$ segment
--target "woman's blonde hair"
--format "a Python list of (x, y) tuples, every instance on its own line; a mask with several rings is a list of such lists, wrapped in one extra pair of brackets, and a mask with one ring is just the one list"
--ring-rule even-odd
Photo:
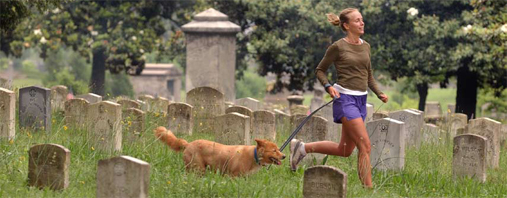
[(346, 8), (340, 12), (339, 17), (336, 15), (332, 13), (330, 13), (326, 14), (328, 22), (335, 26), (340, 26), (343, 31), (347, 31), (346, 30), (343, 24), (349, 22), (349, 17), (348, 19), (347, 15), (352, 12), (357, 11), (359, 12), (359, 10), (355, 8)]

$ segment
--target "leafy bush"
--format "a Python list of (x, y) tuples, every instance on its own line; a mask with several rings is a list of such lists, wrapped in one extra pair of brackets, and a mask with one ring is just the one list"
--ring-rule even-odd
[(43, 84), (47, 87), (49, 87), (57, 85), (63, 85), (68, 87), (69, 91), (72, 91), (75, 95), (88, 93), (88, 83), (84, 81), (80, 80), (76, 80), (74, 75), (71, 73), (69, 68), (67, 67), (66, 67), (61, 70), (49, 78), (47, 77), (43, 80)]
[(244, 71), (244, 75), (242, 79), (236, 81), (235, 88), (236, 86), (236, 98), (241, 98), (248, 97), (255, 98), (261, 100), (264, 98), (266, 90), (266, 81), (264, 77), (262, 77), (250, 70)]

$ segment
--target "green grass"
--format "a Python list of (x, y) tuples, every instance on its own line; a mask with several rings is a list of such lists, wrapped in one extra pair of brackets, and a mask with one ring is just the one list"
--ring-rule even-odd
[(12, 83), (12, 86), (16, 88), (20, 88), (28, 86), (34, 86), (34, 85), (38, 86), (42, 86), (42, 81), (41, 79), (29, 78), (25, 78), (21, 79), (14, 79)]
[[(367, 102), (373, 104), (376, 111), (391, 111), (409, 108), (413, 108), (418, 109), (418, 98), (414, 99), (409, 99), (408, 97), (401, 95), (404, 97), (403, 104), (396, 103), (393, 99), (394, 94), (400, 94), (395, 91), (391, 90), (392, 91), (384, 91), (385, 94), (389, 96), (389, 103), (383, 104), (373, 93), (369, 93), (368, 97)], [(456, 89), (428, 89), (428, 95), (426, 101), (436, 101), (440, 102), (441, 108), (443, 113), (447, 112), (447, 104), (455, 104), (456, 94)]]
[[(92, 149), (84, 131), (69, 129), (65, 130), (61, 115), (54, 117), (52, 133), (37, 132), (17, 129), (16, 139), (11, 142), (1, 139), (0, 146), (0, 197), (96, 197), (96, 174), (98, 160), (112, 157), (111, 155)], [(290, 172), (287, 158), (281, 166), (273, 166), (262, 169), (257, 173), (247, 177), (233, 178), (210, 172), (203, 176), (185, 172), (181, 153), (176, 153), (170, 150), (167, 146), (156, 140), (151, 131), (160, 123), (160, 119), (150, 116), (147, 120), (147, 129), (137, 141), (129, 143), (124, 141), (121, 155), (131, 156), (150, 163), (150, 173), (149, 196), (154, 197), (302, 197), (304, 169), (299, 169), (295, 172)], [(406, 152), (405, 169), (399, 172), (389, 172), (373, 171), (374, 190), (363, 189), (357, 175), (357, 155), (355, 154), (348, 158), (330, 157), (328, 164), (344, 171), (348, 174), (347, 197), (499, 197), (507, 195), (507, 149), (504, 148), (500, 158), (500, 168), (496, 170), (489, 170), (486, 184), (481, 184), (471, 179), (452, 179), (452, 146), (448, 144), (435, 145), (423, 144), (419, 150), (411, 149)], [(64, 146), (71, 151), (70, 176), (70, 184), (68, 188), (62, 191), (56, 192), (46, 189), (41, 190), (31, 187), (27, 187), (28, 155), (28, 150), (31, 146), (40, 143), (56, 143)], [(213, 140), (212, 136), (208, 134), (195, 134), (194, 136), (181, 136), (190, 141), (203, 138)], [(279, 134), (277, 142), (280, 146), (287, 137)], [(283, 152), (288, 156), (288, 148)]]

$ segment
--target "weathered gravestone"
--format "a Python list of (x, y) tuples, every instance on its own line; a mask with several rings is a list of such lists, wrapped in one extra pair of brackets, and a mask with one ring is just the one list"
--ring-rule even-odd
[(128, 109), (130, 108), (141, 109), (141, 104), (138, 102), (133, 100), (127, 99), (121, 99), (116, 102), (121, 105), (122, 109)]
[(119, 104), (108, 101), (103, 101), (98, 103), (92, 104), (89, 107), (87, 112), (88, 134), (89, 135), (88, 139), (92, 141), (92, 145), (96, 148), (103, 151), (110, 152), (117, 151), (121, 151), (122, 141), (122, 127), (121, 122), (122, 116), (121, 107)]
[(304, 173), (303, 184), (303, 197), (308, 198), (325, 198), (346, 197), (347, 185), (347, 174), (341, 170), (334, 167), (318, 165), (313, 167), (308, 168)]
[[(438, 126), (429, 123), (425, 123), (425, 124), (423, 127), (422, 133), (423, 139), (422, 137), (423, 142), (429, 143), (432, 144), (436, 144), (440, 143), (442, 139), (442, 135), (441, 131)], [(445, 136), (444, 138), (446, 138)]]
[(34, 186), (40, 188), (48, 187), (53, 190), (61, 190), (67, 188), (69, 184), (69, 175), (70, 155), (70, 151), (66, 148), (60, 145), (54, 144), (39, 144), (31, 147), (29, 151), (28, 183), (29, 186)]
[(417, 149), (420, 146), (422, 137), (421, 130), (423, 127), (424, 121), (422, 115), (416, 112), (409, 110), (399, 110), (401, 111), (397, 111), (391, 112), (389, 114), (390, 119), (391, 118), (405, 123), (405, 136), (406, 134), (405, 140), (406, 146), (415, 146)]
[(0, 78), (0, 88), (11, 89), (11, 88), (10, 84), (8, 80), (3, 78)]
[(15, 135), (15, 115), (16, 101), (16, 97), (14, 92), (3, 88), (0, 88), (0, 138), (14, 139)]
[(309, 107), (302, 105), (292, 105), (290, 109), (291, 115), (296, 114), (301, 114), (308, 115), (309, 109)]
[(246, 107), (252, 110), (253, 111), (261, 110), (262, 109), (261, 104), (259, 101), (253, 98), (248, 97), (246, 98), (240, 98), (235, 100), (235, 105), (242, 106)]
[(212, 8), (210, 8), (194, 16), (194, 20), (189, 23), (182, 26), (182, 30), (184, 31), (186, 40), (186, 72), (185, 81), (186, 91), (189, 92), (194, 88), (206, 86), (215, 88), (224, 94), (223, 98), (227, 101), (234, 101), (236, 95), (235, 90), (236, 40), (236, 33), (242, 29), (239, 26), (229, 21), (228, 16)]
[(138, 139), (145, 130), (145, 112), (135, 108), (130, 108), (122, 110), (122, 114), (123, 126), (125, 130), (123, 132), (122, 138), (132, 142)]
[(171, 103), (168, 107), (168, 116), (167, 114), (168, 122), (168, 129), (172, 131), (175, 134), (179, 134), (192, 135), (193, 119), (192, 112), (193, 107), (189, 104), (176, 102), (177, 103)]
[[(303, 141), (304, 142), (308, 142), (323, 141), (327, 140), (328, 136), (327, 121), (325, 118), (318, 116), (312, 116), (303, 126), (295, 138)], [(317, 164), (321, 164), (325, 156), (324, 154), (314, 153), (310, 153), (301, 161), (301, 165), (305, 165), (310, 166), (315, 162)], [(301, 123), (306, 117), (301, 117), (296, 120), (297, 123)]]
[(456, 112), (455, 111), (456, 105), (454, 104), (448, 104), (447, 107), (448, 110), (448, 114), (452, 114)]
[(151, 111), (158, 113), (165, 114), (167, 113), (168, 107), (170, 103), (170, 102), (167, 98), (161, 97), (157, 97), (153, 102), (152, 106)]
[(254, 126), (253, 124), (253, 120), (254, 116), (253, 115), (253, 111), (247, 107), (235, 105), (235, 106), (230, 107), (225, 110), (226, 115), (228, 113), (236, 112), (243, 115), (248, 116), (250, 121), (250, 130), (251, 130), (250, 134), (252, 134), (252, 131)]
[(500, 148), (500, 137), (501, 123), (497, 121), (487, 118), (478, 118), (470, 120), (467, 126), (467, 132), (471, 134), (481, 135), (486, 138), (488, 142), (487, 155), (488, 168), (499, 168)]
[(215, 141), (222, 144), (229, 145), (251, 145), (250, 122), (250, 117), (234, 112), (226, 114), (216, 117), (215, 122)]
[(89, 107), (90, 103), (87, 100), (80, 98), (76, 99), (71, 99), (65, 102), (65, 113), (64, 111), (65, 121), (66, 125), (73, 128), (84, 128), (87, 126), (86, 123), (87, 111)]
[(254, 111), (253, 113), (253, 117), (252, 121), (253, 125), (251, 125), (252, 131), (252, 138), (250, 139), (266, 139), (273, 142), (276, 140), (275, 118), (275, 117), (274, 113), (267, 111), (262, 110), (264, 111)]
[(461, 128), (465, 128), (467, 124), (467, 116), (466, 114), (458, 113), (451, 113), (448, 119), (450, 123), (449, 124), (449, 130), (448, 132), (451, 139), (453, 139), (457, 134), (457, 130)]
[[(287, 99), (289, 103), (289, 110), (292, 109), (292, 106), (297, 105), (303, 105), (304, 97), (300, 95), (291, 95), (287, 97)], [(291, 112), (291, 114), (295, 114), (293, 113)]]
[(96, 197), (99, 198), (122, 197), (128, 198), (141, 197), (146, 198), (148, 195), (150, 176), (150, 166), (147, 162), (128, 156), (120, 156), (118, 157), (114, 157), (109, 159), (99, 160), (97, 170), (97, 192)]
[(488, 142), (486, 138), (479, 135), (469, 134), (459, 135), (454, 138), (453, 155), (452, 170), (453, 178), (459, 177), (466, 176), (472, 177), (484, 183), (486, 181), (487, 161), (487, 152)]
[(51, 108), (50, 99), (51, 89), (43, 88), (35, 86), (25, 87), (19, 90), (19, 121), (20, 127), (35, 128), (39, 128), (47, 131), (47, 132), (51, 131)]
[(442, 119), (442, 111), (441, 107), (440, 102), (432, 101), (427, 101), (425, 105), (425, 111), (424, 109), (425, 114), (425, 118), (424, 118), (427, 123), (432, 123), (437, 125), (441, 124), (439, 123)]
[(314, 92), (314, 96), (311, 100), (310, 107), (310, 111), (312, 112), (319, 108), (320, 107), (324, 104), (325, 104), (323, 97), (323, 93), (324, 93), (322, 89), (315, 89)]
[(292, 114), (290, 117), (290, 131), (293, 132), (301, 123), (301, 121), (305, 120), (303, 119), (299, 119), (302, 118), (308, 117), (306, 115), (302, 114)]
[(374, 105), (369, 103), (367, 103), (366, 106), (367, 111), (367, 115), (365, 121), (365, 123), (371, 121), (373, 118), (373, 113), (375, 112)]
[(64, 110), (64, 104), (67, 99), (68, 91), (67, 87), (62, 85), (59, 85), (51, 87), (51, 107), (53, 112), (62, 111)]
[(507, 140), (507, 124), (503, 124), (502, 126), (501, 133), (502, 136), (501, 141), (501, 147), (505, 147)]
[(214, 117), (222, 115), (225, 113), (225, 103), (223, 94), (217, 90), (210, 87), (198, 87), (191, 90), (187, 93), (186, 100), (189, 105), (193, 106), (193, 110), (192, 114), (194, 117), (194, 123), (193, 132), (202, 133), (202, 132), (209, 133), (214, 133), (213, 127), (214, 125)]
[(86, 93), (88, 94), (84, 94), (76, 96), (75, 98), (81, 98), (87, 100), (90, 104), (97, 103), (102, 101), (102, 96), (92, 93)]
[(144, 102), (144, 107), (142, 107), (140, 108), (144, 111), (152, 111), (152, 107), (155, 100), (156, 99), (152, 96), (147, 94), (142, 95), (138, 96), (138, 100)]
[(371, 143), (371, 150), (370, 159), (372, 167), (379, 170), (400, 170), (404, 168), (405, 158), (405, 130), (405, 123), (400, 121), (389, 118), (382, 118), (384, 119), (374, 120), (367, 123), (366, 126)]
[(287, 114), (280, 110), (276, 109), (274, 110), (275, 116), (275, 124), (277, 136), (278, 134), (283, 138), (289, 137), (291, 126), (290, 127), (291, 121), (290, 123), (291, 118), (289, 114)]
[(388, 112), (382, 111), (378, 112), (374, 112), (372, 115), (372, 119), (370, 120), (376, 120), (386, 118), (388, 118)]

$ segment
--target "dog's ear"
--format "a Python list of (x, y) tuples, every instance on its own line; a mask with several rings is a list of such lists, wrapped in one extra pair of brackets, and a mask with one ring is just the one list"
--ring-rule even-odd
[(257, 146), (260, 147), (264, 146), (265, 144), (265, 140), (261, 139), (255, 139), (256, 143), (257, 141)]

